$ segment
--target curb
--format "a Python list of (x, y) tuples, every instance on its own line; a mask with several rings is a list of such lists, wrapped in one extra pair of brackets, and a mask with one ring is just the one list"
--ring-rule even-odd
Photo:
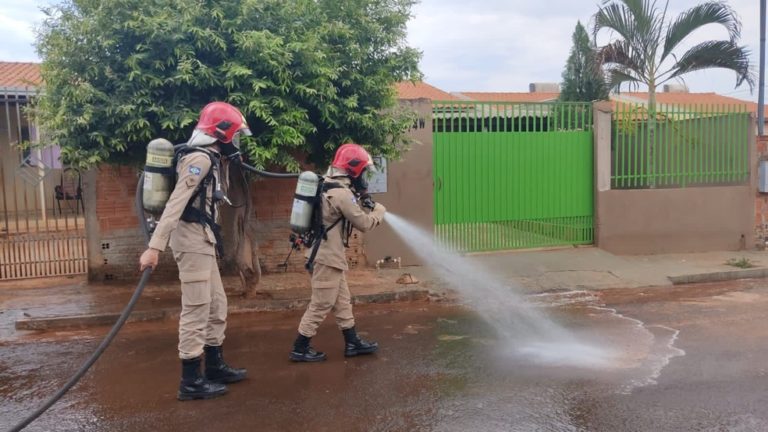
[[(94, 327), (103, 326), (112, 326), (118, 319), (121, 313), (105, 313), (103, 314), (77, 315), (34, 318), (24, 318), (16, 320), (15, 325), (15, 330), (51, 330)], [(140, 311), (132, 312), (127, 322), (159, 321), (167, 318), (169, 314), (169, 310), (163, 309), (158, 310)]]
[(704, 273), (675, 276), (667, 276), (673, 285), (677, 285), (698, 283), (717, 282), (728, 281), (742, 279), (751, 279), (768, 278), (768, 268), (757, 268), (755, 269), (750, 269), (727, 271)]
[[(16, 319), (15, 330), (29, 330), (40, 331), (110, 326), (116, 322), (121, 313), (96, 314), (33, 318), (35, 317)], [(240, 300), (231, 304), (228, 311), (229, 315), (235, 315), (253, 312), (276, 311), (285, 311), (305, 309), (309, 302), (309, 298), (301, 299), (271, 300)], [(430, 291), (416, 289), (403, 291), (368, 294), (353, 296), (352, 300), (353, 304), (384, 304), (389, 303), (422, 301), (430, 299)], [(132, 312), (127, 322), (139, 322), (160, 321), (177, 318), (180, 312), (179, 308), (162, 309), (138, 311)]]

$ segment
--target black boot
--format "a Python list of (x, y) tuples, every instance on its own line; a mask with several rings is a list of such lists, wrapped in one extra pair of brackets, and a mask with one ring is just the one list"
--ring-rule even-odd
[(305, 336), (299, 333), (294, 343), (293, 349), (290, 354), (290, 360), (297, 362), (315, 362), (324, 361), (326, 357), (325, 353), (315, 351), (310, 345), (311, 338)]
[(223, 355), (223, 351), (221, 346), (210, 346), (206, 345), (204, 348), (206, 360), (205, 371), (206, 379), (212, 382), (223, 384), (234, 383), (242, 380), (246, 378), (247, 372), (245, 368), (232, 368), (224, 362)]
[(345, 341), (345, 356), (349, 357), (366, 354), (374, 353), (378, 348), (378, 344), (375, 342), (368, 342), (362, 339), (358, 336), (354, 327), (342, 330)]
[(183, 401), (195, 399), (208, 399), (224, 395), (227, 391), (226, 385), (210, 382), (202, 376), (200, 371), (201, 363), (201, 356), (193, 359), (182, 359), (182, 377), (178, 393), (178, 400)]

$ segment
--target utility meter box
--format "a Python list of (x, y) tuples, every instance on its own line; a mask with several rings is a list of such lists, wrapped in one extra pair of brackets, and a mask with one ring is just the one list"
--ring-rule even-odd
[(761, 160), (759, 166), (759, 180), (758, 189), (760, 193), (768, 193), (768, 160)]

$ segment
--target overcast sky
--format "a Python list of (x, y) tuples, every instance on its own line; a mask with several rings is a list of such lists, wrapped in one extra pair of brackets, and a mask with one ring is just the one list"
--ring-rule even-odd
[[(421, 67), (427, 82), (448, 91), (527, 91), (530, 82), (559, 82), (571, 45), (571, 35), (578, 19), (587, 25), (601, 0), (422, 0), (413, 11), (414, 17), (409, 25), (409, 43), (423, 52)], [(38, 8), (54, 0), (0, 0), (0, 61), (39, 61), (32, 45), (34, 38), (33, 27), (44, 18)], [(715, 70), (690, 74), (685, 79), (692, 92), (713, 92), (750, 100), (757, 100), (757, 89), (751, 95), (747, 86), (735, 89), (735, 75), (731, 72)], [(728, 0), (729, 4), (736, 10), (743, 22), (742, 43), (752, 51), (753, 65), (757, 74), (759, 39), (759, 0)], [(701, 40), (724, 37), (724, 31), (712, 26), (699, 31), (687, 44), (689, 46)], [(674, 15), (700, 2), (700, 0), (670, 0), (670, 10)], [(609, 36), (605, 33), (598, 42), (604, 41)]]

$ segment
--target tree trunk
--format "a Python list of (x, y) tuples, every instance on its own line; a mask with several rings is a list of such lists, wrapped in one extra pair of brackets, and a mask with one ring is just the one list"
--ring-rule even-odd
[(258, 244), (255, 234), (255, 219), (250, 192), (250, 184), (243, 170), (238, 166), (230, 164), (228, 173), (229, 183), (227, 195), (233, 206), (225, 205), (221, 207), (221, 219), (224, 241), (223, 270), (225, 274), (232, 274), (240, 277), (244, 295), (248, 297), (255, 295), (261, 275), (261, 270), (258, 255)]
[(647, 169), (646, 174), (648, 177), (648, 184), (651, 189), (656, 188), (656, 178), (655, 174), (656, 164), (656, 123), (657, 125), (655, 83), (651, 82), (649, 86), (648, 117), (649, 116), (647, 125), (648, 129), (648, 143), (647, 141), (648, 152)]

